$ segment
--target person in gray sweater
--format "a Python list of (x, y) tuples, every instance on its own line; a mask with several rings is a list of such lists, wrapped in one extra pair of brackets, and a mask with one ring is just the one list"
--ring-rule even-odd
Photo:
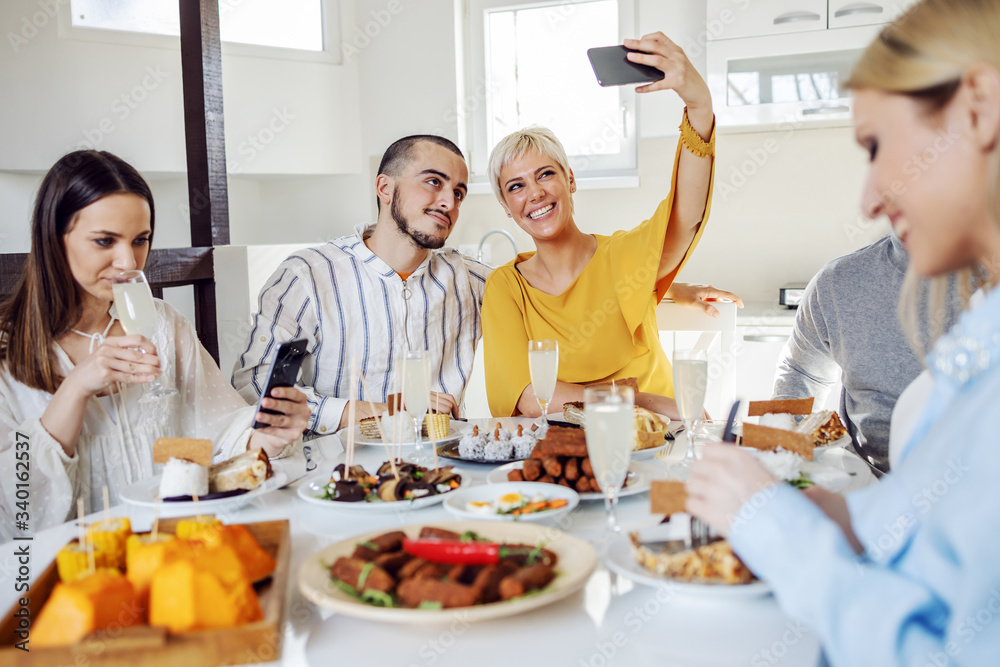
[[(923, 369), (922, 363), (915, 354), (902, 331), (897, 313), (900, 291), (910, 258), (903, 245), (892, 233), (874, 243), (826, 264), (809, 283), (797, 312), (793, 332), (782, 353), (772, 393), (773, 399), (815, 397), (817, 406), (822, 404), (838, 379), (843, 382), (839, 414), (851, 433), (857, 453), (882, 472), (889, 472), (888, 448), (891, 413), (898, 397)], [(945, 327), (947, 331), (961, 308), (956, 289), (950, 291)]]

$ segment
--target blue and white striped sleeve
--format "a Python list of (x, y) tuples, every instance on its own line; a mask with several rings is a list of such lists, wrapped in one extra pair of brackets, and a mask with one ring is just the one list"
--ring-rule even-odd
[[(322, 344), (323, 332), (318, 320), (316, 285), (309, 265), (299, 256), (293, 255), (284, 261), (266, 282), (259, 296), (258, 311), (253, 317), (243, 352), (237, 360), (232, 380), (234, 386), (245, 400), (252, 403), (256, 402), (263, 390), (270, 361), (278, 346), (285, 341), (301, 338), (308, 340), (307, 351), (314, 356)], [(334, 421), (334, 427), (339, 423), (343, 405), (339, 409), (329, 403), (338, 401), (319, 394), (312, 386), (300, 384), (298, 388), (305, 393), (313, 414), (309, 429), (319, 431), (321, 421)]]

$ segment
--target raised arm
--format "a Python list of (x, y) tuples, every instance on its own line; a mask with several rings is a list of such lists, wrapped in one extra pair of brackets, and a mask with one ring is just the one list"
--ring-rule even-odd
[[(714, 114), (708, 86), (686, 56), (683, 50), (661, 32), (644, 35), (640, 40), (625, 39), (625, 47), (649, 52), (649, 54), (631, 53), (627, 56), (631, 61), (656, 67), (665, 73), (662, 80), (637, 88), (637, 92), (646, 93), (668, 89), (674, 90), (685, 103), (687, 119), (691, 127), (704, 142), (710, 142), (714, 132)], [(688, 249), (705, 215), (710, 187), (714, 156), (699, 157), (686, 148), (681, 153), (677, 166), (675, 194), (657, 276), (658, 280), (676, 271)]]

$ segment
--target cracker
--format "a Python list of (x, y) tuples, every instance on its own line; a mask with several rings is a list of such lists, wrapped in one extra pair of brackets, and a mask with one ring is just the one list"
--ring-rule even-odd
[(651, 483), (650, 493), (650, 507), (653, 514), (670, 515), (679, 512), (686, 512), (685, 506), (687, 495), (683, 482), (658, 480)]
[(811, 414), (814, 402), (814, 397), (799, 399), (787, 399), (763, 401), (750, 401), (748, 416), (761, 416), (765, 414), (772, 413), (776, 414), (783, 413), (798, 415), (802, 415)]
[(213, 445), (212, 441), (207, 439), (177, 438), (158, 438), (154, 444), (154, 463), (165, 463), (171, 458), (184, 459), (205, 466), (211, 465)]
[(810, 435), (785, 430), (745, 423), (744, 422), (741, 445), (762, 450), (774, 450), (779, 447), (800, 455), (806, 460), (813, 460), (813, 452), (814, 444)]

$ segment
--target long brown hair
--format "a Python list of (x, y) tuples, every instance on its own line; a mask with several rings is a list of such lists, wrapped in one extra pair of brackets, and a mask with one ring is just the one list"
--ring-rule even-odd
[(82, 317), (82, 300), (79, 286), (73, 276), (66, 257), (64, 236), (74, 225), (79, 211), (104, 197), (114, 194), (134, 194), (146, 200), (150, 211), (150, 228), (154, 229), (155, 218), (152, 194), (147, 183), (133, 167), (117, 156), (104, 151), (85, 150), (69, 153), (56, 162), (43, 179), (33, 209), (30, 252), (20, 280), (13, 293), (0, 304), (0, 359), (16, 381), (53, 394), (63, 381), (52, 348), (53, 341), (70, 331)]
[[(995, 0), (921, 0), (884, 29), (862, 55), (846, 85), (853, 89), (868, 88), (906, 95), (920, 102), (929, 115), (946, 107), (959, 88), (963, 74), (973, 64), (986, 62), (1000, 69), (1000, 4)], [(910, 267), (900, 296), (899, 314), (903, 329), (915, 351), (923, 356), (944, 329), (939, 313), (943, 312), (949, 276), (941, 276), (927, 280), (919, 278)], [(988, 278), (981, 266), (958, 270), (955, 275), (963, 302), (967, 303), (972, 287), (986, 285)], [(989, 180), (990, 207), (995, 220), (1000, 220), (1000, 149), (995, 149), (991, 158)], [(930, 294), (924, 317), (920, 315), (921, 293)], [(922, 328), (930, 332), (929, 338), (921, 333)]]

